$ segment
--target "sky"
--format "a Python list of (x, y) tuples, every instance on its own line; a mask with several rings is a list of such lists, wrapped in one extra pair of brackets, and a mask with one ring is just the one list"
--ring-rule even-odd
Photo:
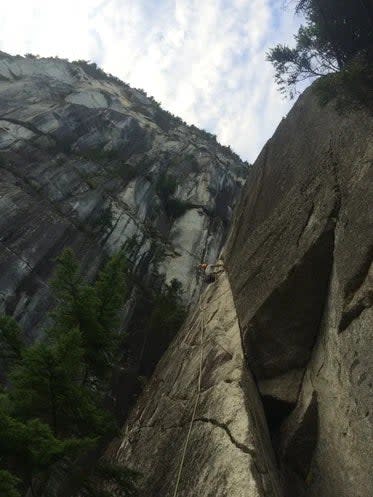
[(291, 43), (300, 21), (294, 14), (290, 0), (46, 0), (4, 0), (0, 20), (0, 50), (13, 54), (33, 53), (42, 56), (60, 56), (70, 60), (83, 59), (94, 61), (107, 72), (114, 74), (132, 86), (143, 89), (161, 103), (163, 108), (182, 118), (187, 122), (214, 133), (222, 144), (228, 145), (244, 159), (253, 162), (263, 146), (294, 102), (286, 101), (276, 88), (271, 64), (265, 60), (266, 50), (277, 43)]

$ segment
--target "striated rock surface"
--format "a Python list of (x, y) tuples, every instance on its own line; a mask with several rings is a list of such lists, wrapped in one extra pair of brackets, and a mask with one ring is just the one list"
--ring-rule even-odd
[(373, 456), (372, 361), (373, 357), (372, 320), (372, 276), (371, 269), (373, 238), (372, 193), (373, 159), (373, 120), (371, 114), (362, 110), (339, 116), (331, 106), (321, 109), (309, 89), (300, 99), (269, 141), (250, 171), (240, 204), (237, 210), (226, 252), (226, 264), (239, 319), (248, 367), (253, 371), (261, 392), (271, 434), (284, 475), (288, 495), (318, 497), (370, 497), (373, 486), (372, 466)]
[(124, 428), (122, 439), (113, 444), (108, 452), (108, 456), (139, 471), (142, 475), (140, 493), (141, 497), (211, 497), (263, 497), (267, 496), (280, 497), (282, 493), (264, 415), (255, 384), (245, 365), (238, 322), (229, 283), (226, 275), (222, 274), (216, 282), (208, 286), (201, 298), (198, 305), (158, 365), (152, 378)]
[(0, 52), (0, 310), (13, 314), (31, 336), (50, 305), (49, 289), (46, 283), (52, 272), (55, 258), (65, 245), (72, 246), (80, 256), (89, 276), (95, 273), (104, 256), (127, 244), (135, 266), (140, 268), (144, 278), (157, 264), (168, 282), (176, 277), (182, 283), (186, 302), (196, 301), (200, 286), (195, 267), (198, 262), (215, 260), (224, 240), (234, 204), (246, 173), (246, 165), (226, 147), (219, 146), (212, 135), (186, 125), (179, 119), (162, 110), (153, 99), (84, 62), (72, 63), (62, 60), (13, 57)]

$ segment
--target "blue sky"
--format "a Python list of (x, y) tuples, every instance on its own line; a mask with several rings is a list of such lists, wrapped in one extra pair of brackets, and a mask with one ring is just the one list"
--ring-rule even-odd
[(186, 121), (215, 133), (222, 144), (230, 145), (242, 157), (252, 162), (281, 119), (288, 111), (292, 103), (284, 100), (275, 87), (272, 66), (264, 60), (266, 50), (278, 42), (290, 42), (299, 22), (293, 13), (290, 0), (63, 0), (13, 0), (3, 6), (0, 21), (0, 50), (14, 54), (34, 53), (43, 56), (57, 55), (71, 60), (81, 58), (95, 61), (107, 71), (154, 96), (168, 110), (181, 117)]

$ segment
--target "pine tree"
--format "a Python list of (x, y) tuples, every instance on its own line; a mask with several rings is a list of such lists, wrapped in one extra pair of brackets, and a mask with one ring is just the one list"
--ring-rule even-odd
[(20, 493), (18, 488), (20, 483), (20, 480), (8, 471), (0, 469), (0, 495), (3, 497), (20, 497)]
[(126, 290), (124, 277), (126, 269), (125, 257), (122, 252), (111, 258), (105, 267), (100, 273), (95, 286), (96, 294), (99, 301), (98, 320), (104, 328), (112, 333), (115, 333), (120, 323), (119, 312), (126, 294)]
[(24, 422), (20, 420), (1, 406), (0, 411), (0, 432), (1, 448), (0, 457), (1, 465), (7, 467), (9, 475), (3, 474), (3, 486), (19, 488), (22, 481), (24, 490), (31, 483), (33, 478), (47, 474), (50, 467), (56, 462), (66, 456), (75, 456), (80, 452), (92, 446), (93, 442), (89, 439), (79, 439), (71, 438), (62, 440), (55, 437), (49, 426), (38, 419), (34, 419)]
[(305, 24), (300, 27), (295, 37), (296, 45), (292, 48), (280, 44), (269, 50), (267, 58), (275, 67), (275, 78), (281, 92), (289, 94), (292, 99), (297, 91), (297, 85), (306, 79), (313, 78), (335, 73), (343, 73), (340, 79), (336, 78), (331, 81), (344, 83), (344, 79), (351, 91), (356, 91), (350, 83), (351, 77), (357, 81), (357, 85), (370, 87), (372, 83), (371, 63), (373, 59), (373, 8), (370, 2), (366, 0), (346, 0), (342, 2), (338, 0), (297, 0), (296, 11), (304, 16)]
[(165, 286), (157, 294), (153, 295), (150, 305), (151, 310), (144, 323), (146, 344), (145, 342), (143, 348), (147, 347), (145, 371), (147, 373), (151, 372), (158, 359), (166, 349), (172, 339), (180, 328), (185, 318), (186, 313), (181, 296), (181, 283), (175, 279)]
[(115, 488), (115, 495), (119, 495), (125, 497), (135, 497), (138, 495), (136, 485), (137, 481), (139, 477), (139, 473), (117, 464), (103, 460), (101, 460), (89, 475), (85, 477), (82, 483), (81, 495), (84, 497), (112, 497), (113, 491), (106, 490), (108, 484), (111, 489)]
[(58, 259), (57, 269), (53, 284), (59, 303), (53, 314), (55, 324), (49, 334), (56, 334), (63, 333), (66, 328), (77, 327), (81, 333), (85, 367), (85, 378), (92, 376), (97, 379), (105, 377), (109, 373), (113, 352), (118, 344), (117, 328), (119, 324), (119, 311), (125, 297), (125, 285), (124, 281), (125, 267), (125, 259), (121, 253), (111, 258), (100, 274), (95, 286), (84, 282), (79, 270), (79, 266), (72, 250), (65, 250)]
[(0, 343), (2, 347), (1, 359), (6, 362), (9, 372), (6, 387), (0, 395), (0, 467), (0, 494), (9, 497), (18, 497), (36, 478), (39, 485), (47, 481), (51, 469), (60, 461), (73, 460), (80, 454), (96, 446), (103, 438), (116, 434), (116, 423), (104, 403), (110, 389), (110, 371), (116, 357), (120, 343), (118, 329), (120, 323), (119, 312), (125, 298), (125, 261), (122, 254), (113, 257), (100, 273), (96, 283), (90, 285), (84, 281), (77, 260), (71, 250), (65, 250), (58, 259), (56, 275), (53, 282), (58, 303), (52, 315), (54, 323), (46, 333), (45, 338), (29, 347), (24, 347), (21, 338), (21, 331), (14, 320), (6, 316), (0, 318)]
[(21, 336), (21, 331), (15, 320), (9, 316), (0, 316), (0, 363), (6, 371), (12, 368), (21, 358), (23, 347)]
[(113, 429), (107, 413), (97, 404), (102, 398), (91, 390), (83, 382), (84, 361), (79, 330), (75, 328), (60, 335), (57, 341), (52, 343), (40, 342), (30, 347), (24, 352), (22, 362), (13, 372), (10, 377), (12, 387), (10, 391), (10, 396), (17, 414), (22, 419), (38, 418), (50, 425), (55, 436), (95, 436), (103, 435), (109, 427)]

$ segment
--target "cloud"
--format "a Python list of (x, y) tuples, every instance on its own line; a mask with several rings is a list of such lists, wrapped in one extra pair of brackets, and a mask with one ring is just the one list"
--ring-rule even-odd
[(265, 59), (265, 51), (275, 43), (288, 41), (296, 30), (297, 22), (291, 11), (283, 8), (284, 0), (182, 0), (69, 0), (62, 2), (49, 0), (14, 0), (3, 10), (0, 22), (0, 49), (14, 54), (31, 52), (45, 56), (57, 55), (71, 59), (85, 58), (95, 61), (107, 71), (121, 78), (133, 86), (141, 88), (161, 102), (163, 107), (187, 121), (215, 133), (223, 144), (228, 144), (244, 158), (253, 161), (290, 106), (276, 90), (271, 66)]

